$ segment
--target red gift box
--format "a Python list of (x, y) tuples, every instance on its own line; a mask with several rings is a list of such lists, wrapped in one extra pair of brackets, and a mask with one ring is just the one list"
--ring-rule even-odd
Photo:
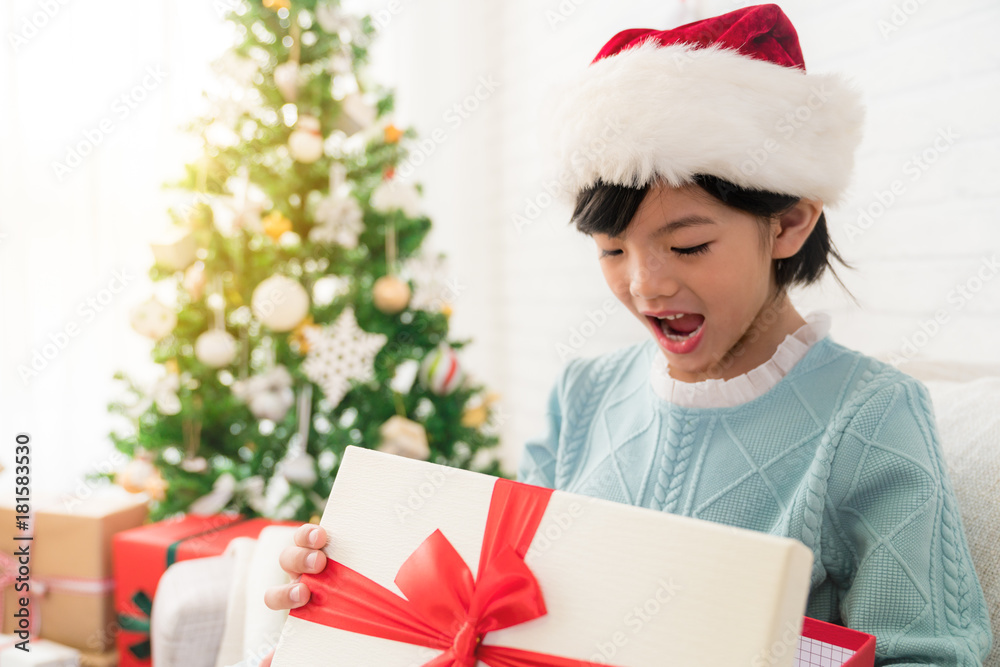
[(230, 541), (237, 537), (256, 538), (265, 527), (272, 525), (299, 526), (301, 522), (277, 521), (261, 518), (247, 518), (240, 515), (222, 514), (210, 516), (190, 515), (145, 525), (115, 534), (113, 542), (113, 566), (115, 581), (115, 603), (120, 629), (117, 640), (120, 667), (151, 666), (149, 624), (153, 598), (160, 578), (170, 565), (178, 561), (219, 555), (223, 553)]
[[(802, 638), (799, 645), (797, 663), (798, 667), (874, 667), (874, 661), (876, 638), (870, 634), (811, 618), (805, 617), (801, 634)], [(818, 641), (833, 648), (817, 645)]]

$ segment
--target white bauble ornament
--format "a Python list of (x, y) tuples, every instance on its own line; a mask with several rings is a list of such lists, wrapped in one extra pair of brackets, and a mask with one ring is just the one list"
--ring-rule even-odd
[(251, 306), (254, 316), (272, 331), (285, 332), (294, 329), (308, 314), (310, 305), (308, 293), (302, 285), (297, 281), (282, 275), (273, 275), (260, 283), (253, 292)]
[(394, 178), (384, 180), (374, 189), (370, 198), (370, 204), (373, 209), (383, 213), (389, 213), (397, 209), (402, 210), (407, 217), (416, 217), (421, 214), (420, 199), (420, 194), (412, 184), (402, 183)]
[(389, 314), (395, 314), (405, 309), (409, 301), (411, 294), (408, 284), (397, 277), (389, 275), (380, 277), (373, 286), (373, 303), (382, 312)]
[(223, 329), (213, 329), (202, 333), (195, 341), (195, 356), (202, 363), (212, 368), (219, 368), (229, 365), (236, 356), (236, 342), (233, 336)]
[(289, 137), (288, 146), (291, 156), (296, 160), (303, 163), (314, 163), (323, 155), (323, 137), (320, 130), (320, 121), (312, 115), (304, 115), (299, 117), (296, 126)]
[(173, 271), (184, 270), (196, 260), (197, 245), (193, 231), (173, 228), (159, 239), (149, 244), (157, 264)]
[(135, 331), (154, 340), (159, 340), (169, 334), (173, 329), (177, 322), (176, 314), (174, 310), (165, 305), (153, 296), (132, 310), (130, 318), (130, 324)]
[(341, 101), (341, 112), (336, 121), (336, 127), (349, 136), (373, 126), (376, 120), (377, 114), (377, 108), (367, 101), (362, 93), (355, 92), (347, 95)]
[(200, 473), (205, 472), (208, 468), (208, 462), (204, 457), (198, 456), (199, 457), (186, 458), (181, 461), (179, 465), (184, 470), (191, 473)]
[(314, 458), (307, 453), (299, 453), (283, 460), (279, 463), (278, 468), (282, 476), (291, 483), (304, 487), (310, 487), (317, 481), (317, 475)]
[(419, 370), (419, 362), (413, 359), (409, 359), (400, 363), (395, 372), (393, 377), (390, 381), (390, 386), (393, 390), (402, 394), (408, 393), (412, 387)]
[(446, 395), (455, 390), (462, 382), (465, 376), (458, 360), (456, 352), (449, 346), (443, 343), (426, 355), (422, 361), (419, 376), (421, 384), (433, 393), (439, 395)]
[(326, 275), (315, 282), (313, 286), (313, 302), (320, 306), (325, 306), (330, 304), (337, 297), (349, 294), (351, 282), (349, 278), (333, 275)]
[(273, 76), (276, 86), (284, 98), (291, 102), (296, 100), (299, 83), (299, 64), (294, 61), (288, 61), (274, 68)]
[(430, 453), (426, 432), (422, 425), (399, 415), (394, 415), (378, 429), (382, 440), (377, 449), (383, 452), (420, 460), (428, 460)]
[(293, 380), (286, 367), (279, 365), (265, 372), (245, 380), (240, 380), (233, 384), (232, 390), (235, 395), (246, 403), (252, 414), (258, 419), (268, 419), (275, 422), (280, 422), (294, 403), (295, 399), (292, 388)]

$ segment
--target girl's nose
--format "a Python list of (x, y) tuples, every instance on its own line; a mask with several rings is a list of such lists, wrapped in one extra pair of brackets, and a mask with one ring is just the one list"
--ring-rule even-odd
[(672, 274), (666, 263), (658, 258), (643, 256), (638, 256), (634, 265), (630, 267), (630, 276), (629, 291), (632, 296), (651, 303), (660, 298), (673, 296), (680, 290), (680, 283)]

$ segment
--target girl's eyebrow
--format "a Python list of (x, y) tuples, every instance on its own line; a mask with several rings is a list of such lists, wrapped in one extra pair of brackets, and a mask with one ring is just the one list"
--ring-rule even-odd
[(703, 225), (716, 224), (716, 220), (700, 215), (692, 214), (665, 224), (655, 231), (651, 233), (650, 238), (656, 239), (684, 228)]

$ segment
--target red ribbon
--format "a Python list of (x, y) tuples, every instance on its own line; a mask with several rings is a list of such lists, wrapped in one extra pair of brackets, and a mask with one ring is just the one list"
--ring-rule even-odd
[(444, 651), (423, 667), (475, 667), (478, 660), (492, 667), (598, 667), (607, 665), (522, 650), (482, 644), (482, 638), (489, 632), (523, 623), (545, 615), (546, 610), (540, 586), (523, 560), (549, 501), (552, 490), (498, 478), (494, 487), (481, 550), (478, 573), (474, 578), (466, 563), (439, 529), (434, 531), (404, 562), (393, 580), (406, 598), (400, 596), (338, 562), (329, 559), (323, 572), (317, 575), (303, 574), (300, 579), (310, 588), (310, 602), (290, 612), (295, 617), (363, 635), (404, 642)]

